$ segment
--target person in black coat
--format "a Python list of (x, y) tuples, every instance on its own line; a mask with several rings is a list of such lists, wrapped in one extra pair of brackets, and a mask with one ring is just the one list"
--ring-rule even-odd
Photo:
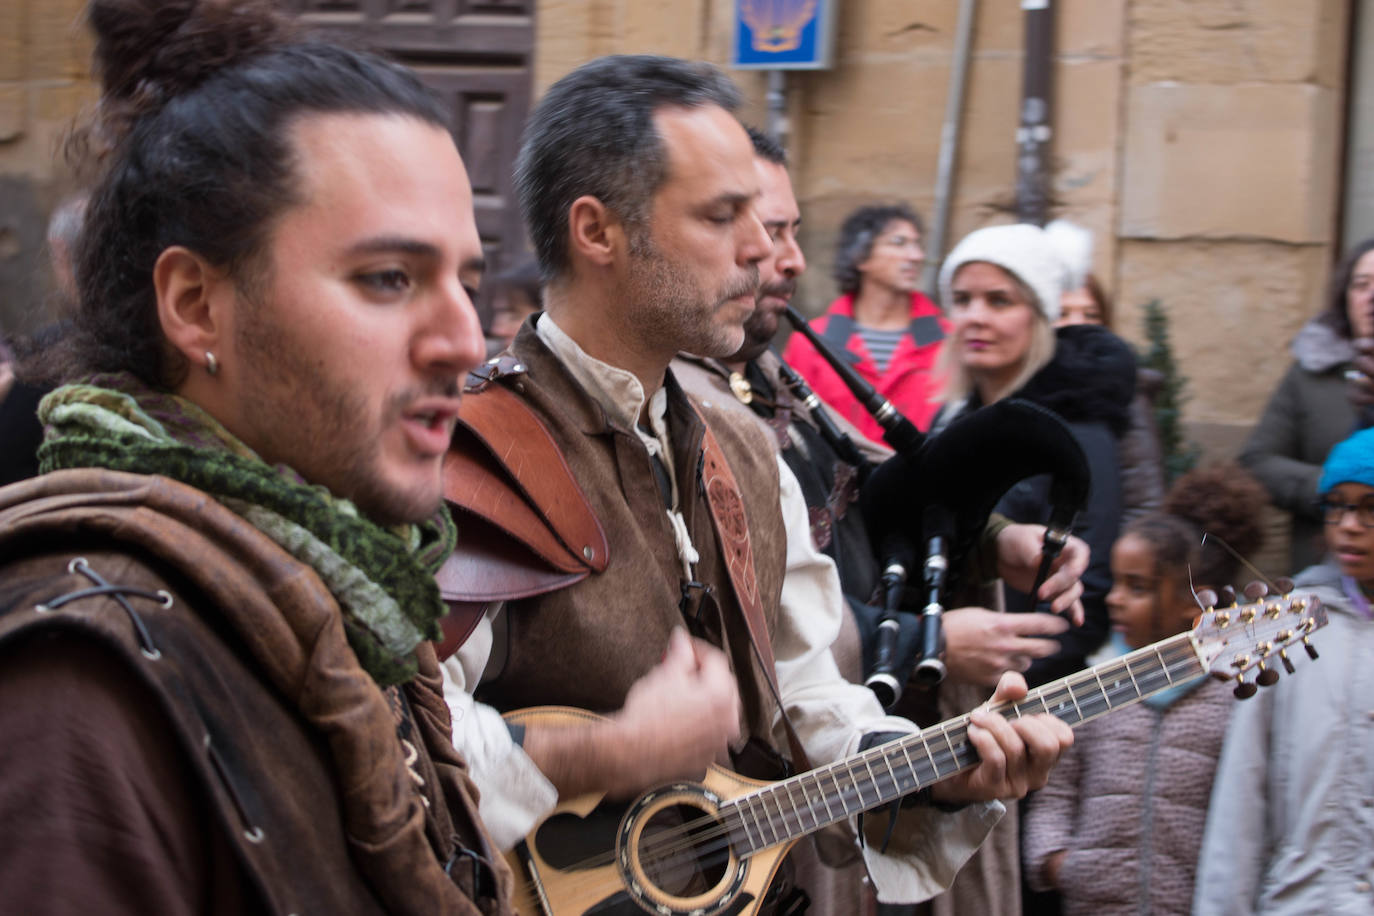
[[(1054, 654), (1028, 662), (1027, 679), (1034, 687), (1086, 667), (1087, 657), (1104, 642), (1110, 629), (1104, 600), (1111, 586), (1108, 556), (1120, 524), (1122, 508), (1118, 440), (1130, 423), (1130, 406), (1135, 390), (1136, 363), (1129, 346), (1103, 327), (1084, 325), (1055, 329), (1062, 290), (1077, 285), (1050, 232), (1028, 224), (982, 228), (964, 239), (948, 257), (940, 273), (941, 294), (954, 326), (942, 357), (946, 375), (946, 403), (932, 429), (936, 434), (965, 413), (1010, 396), (1032, 401), (1062, 416), (1087, 457), (1092, 480), (1087, 503), (1074, 522), (1073, 533), (1087, 541), (1093, 554), (1083, 579), (1085, 622), (1058, 636), (1060, 647)], [(1017, 482), (1001, 499), (996, 509), (1014, 521), (1044, 523), (1050, 515), (1048, 474)], [(1007, 589), (1005, 606), (1012, 611), (1034, 610), (1030, 597)]]

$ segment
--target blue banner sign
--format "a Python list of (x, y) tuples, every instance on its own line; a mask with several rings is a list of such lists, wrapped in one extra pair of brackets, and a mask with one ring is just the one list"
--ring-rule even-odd
[(734, 44), (732, 66), (738, 69), (825, 69), (831, 65), (834, 25), (839, 0), (734, 0)]

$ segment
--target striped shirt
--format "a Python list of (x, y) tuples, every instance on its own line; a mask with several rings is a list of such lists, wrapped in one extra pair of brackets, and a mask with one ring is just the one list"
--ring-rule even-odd
[(900, 341), (908, 333), (906, 328), (895, 330), (881, 330), (868, 327), (855, 323), (854, 329), (869, 352), (879, 372), (885, 372)]

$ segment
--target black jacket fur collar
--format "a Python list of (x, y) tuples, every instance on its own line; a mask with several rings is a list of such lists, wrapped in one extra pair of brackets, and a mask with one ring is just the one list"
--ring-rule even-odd
[(1119, 438), (1130, 425), (1130, 408), (1135, 392), (1137, 367), (1135, 356), (1127, 344), (1104, 327), (1091, 325), (1076, 325), (1057, 329), (1055, 357), (1012, 396), (1034, 402), (1054, 411), (1069, 422), (1104, 422)]

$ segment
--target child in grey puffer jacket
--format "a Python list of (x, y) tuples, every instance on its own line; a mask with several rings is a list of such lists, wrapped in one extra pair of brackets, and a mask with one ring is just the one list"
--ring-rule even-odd
[[(1231, 686), (1204, 675), (1083, 725), (1045, 787), (1029, 799), (1023, 823), (1024, 872), (1033, 889), (1059, 891), (1065, 916), (1088, 916), (1188, 914), (1213, 776), (1232, 704)], [(1129, 524), (1111, 550), (1113, 586), (1106, 600), (1114, 631), (1108, 652), (1113, 658), (1187, 630), (1198, 609), (1190, 590), (1190, 571), (1195, 584), (1228, 585), (1239, 563), (1215, 543), (1218, 535), (1245, 554), (1259, 547), (1260, 514), (1267, 497), (1258, 483), (1233, 465), (1192, 472), (1179, 480), (1167, 496), (1164, 513), (1147, 516)], [(1212, 534), (1211, 543), (1200, 547), (1202, 531)]]

